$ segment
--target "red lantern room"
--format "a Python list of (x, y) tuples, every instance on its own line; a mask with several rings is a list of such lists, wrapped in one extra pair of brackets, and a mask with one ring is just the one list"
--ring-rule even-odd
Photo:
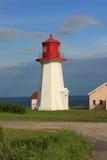
[(42, 43), (43, 53), (42, 52), (42, 57), (35, 60), (40, 62), (41, 62), (41, 63), (49, 61), (64, 61), (67, 59), (62, 56), (61, 55), (59, 51), (60, 42), (57, 40), (53, 39), (52, 35), (50, 35), (50, 38)]

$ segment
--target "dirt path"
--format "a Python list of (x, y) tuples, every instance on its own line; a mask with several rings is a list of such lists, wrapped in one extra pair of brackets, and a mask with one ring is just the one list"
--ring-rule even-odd
[(107, 160), (107, 123), (93, 123), (75, 122), (33, 122), (15, 121), (2, 121), (0, 122), (0, 126), (1, 126), (5, 128), (21, 129), (32, 130), (40, 130), (53, 131), (61, 129), (67, 129), (74, 130), (80, 133), (81, 133), (86, 136), (90, 139), (92, 143), (94, 148), (95, 148), (95, 154), (96, 160)]

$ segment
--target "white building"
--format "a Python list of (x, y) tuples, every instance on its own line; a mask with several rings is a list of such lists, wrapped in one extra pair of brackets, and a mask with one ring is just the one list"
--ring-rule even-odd
[(33, 92), (31, 98), (31, 110), (35, 110), (37, 107), (37, 96), (38, 96), (37, 92)]
[(59, 50), (60, 42), (52, 38), (52, 36), (51, 34), (49, 39), (42, 43), (43, 49), (43, 55), (35, 61), (37, 61), (41, 63), (41, 73), (40, 88), (38, 96), (38, 99), (37, 106), (39, 110), (68, 110), (68, 89), (64, 87), (63, 75), (62, 68), (62, 62), (66, 60), (62, 55), (61, 57)]

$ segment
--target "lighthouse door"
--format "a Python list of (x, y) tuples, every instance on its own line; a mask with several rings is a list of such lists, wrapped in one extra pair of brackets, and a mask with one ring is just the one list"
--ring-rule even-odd
[(61, 106), (65, 109), (68, 109), (68, 89), (66, 88), (65, 87), (63, 91), (61, 91), (62, 104), (63, 103), (62, 105), (64, 106)]

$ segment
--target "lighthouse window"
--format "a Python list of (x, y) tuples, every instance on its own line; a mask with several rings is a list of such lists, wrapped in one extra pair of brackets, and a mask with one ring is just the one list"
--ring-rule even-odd
[(50, 52), (54, 52), (55, 50), (55, 46), (53, 45), (51, 46), (50, 47)]
[(41, 48), (43, 49), (43, 52), (46, 52), (46, 47)]
[(56, 51), (56, 46), (54, 46), (54, 51)]

